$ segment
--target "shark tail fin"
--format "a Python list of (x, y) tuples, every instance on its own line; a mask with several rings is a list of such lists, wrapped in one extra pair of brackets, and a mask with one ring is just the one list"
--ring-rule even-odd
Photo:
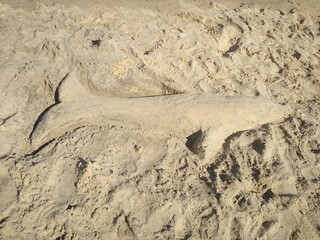
[(64, 102), (75, 101), (84, 98), (88, 98), (92, 97), (92, 95), (88, 89), (79, 81), (75, 72), (69, 72), (63, 79), (60, 83), (56, 91), (56, 102), (59, 103)]

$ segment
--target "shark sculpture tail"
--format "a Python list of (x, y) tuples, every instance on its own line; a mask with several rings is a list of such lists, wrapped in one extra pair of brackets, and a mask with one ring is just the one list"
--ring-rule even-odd
[(90, 92), (88, 88), (78, 80), (74, 73), (69, 73), (61, 82), (56, 91), (56, 104), (45, 110), (38, 119), (30, 136), (30, 140), (35, 149), (56, 138), (78, 127), (89, 125), (103, 125), (112, 124), (127, 125), (159, 131), (188, 138), (187, 145), (193, 152), (197, 153), (195, 145), (201, 145), (201, 149), (205, 154), (205, 158), (210, 158), (218, 152), (227, 137), (236, 132), (251, 129), (260, 125), (280, 120), (286, 117), (290, 111), (288, 108), (261, 97), (233, 97), (217, 96), (206, 93), (169, 95), (149, 97), (123, 98), (116, 97), (98, 96)]

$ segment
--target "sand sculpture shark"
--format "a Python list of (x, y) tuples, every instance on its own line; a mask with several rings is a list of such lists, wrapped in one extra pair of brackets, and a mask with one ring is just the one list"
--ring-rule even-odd
[(99, 126), (108, 124), (129, 125), (139, 128), (143, 128), (167, 133), (188, 138), (201, 134), (200, 138), (196, 142), (201, 142), (201, 148), (205, 150), (205, 157), (210, 158), (218, 152), (227, 137), (234, 133), (255, 128), (260, 125), (284, 119), (290, 112), (288, 108), (261, 97), (223, 96), (217, 96), (208, 93), (182, 94), (147, 97), (118, 97), (98, 96), (90, 92), (89, 88), (77, 80), (76, 73), (69, 73), (61, 82), (56, 91), (56, 103), (43, 112), (38, 119), (30, 136), (31, 144), (37, 149), (47, 142), (59, 137), (76, 128), (88, 125), (95, 125)]

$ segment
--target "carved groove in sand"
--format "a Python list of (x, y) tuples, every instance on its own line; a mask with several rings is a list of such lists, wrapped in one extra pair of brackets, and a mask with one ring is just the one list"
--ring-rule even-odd
[(61, 136), (69, 131), (81, 126), (90, 125), (99, 125), (116, 124), (126, 126), (128, 125), (140, 128), (152, 129), (154, 131), (163, 132), (181, 136), (186, 138), (201, 130), (201, 148), (206, 151), (206, 156), (215, 154), (222, 146), (225, 139), (233, 133), (254, 128), (259, 125), (269, 123), (284, 118), (288, 112), (288, 109), (267, 99), (259, 97), (233, 97), (217, 96), (206, 93), (169, 95), (149, 97), (125, 98), (101, 96), (97, 96), (89, 92), (88, 88), (81, 84), (73, 73), (69, 73), (61, 82), (56, 93), (56, 104), (51, 107), (41, 114), (35, 125), (34, 129), (30, 136), (30, 141), (36, 149), (49, 141)]

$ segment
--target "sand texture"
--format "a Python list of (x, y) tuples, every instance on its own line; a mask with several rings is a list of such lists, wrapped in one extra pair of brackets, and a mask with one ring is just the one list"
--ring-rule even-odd
[(122, 239), (289, 239), (320, 239), (320, 20), (313, 0), (303, 3), (268, 1), (264, 3), (248, 0), (243, 4), (233, 1), (145, 1), (111, 1), (61, 1), (57, 4), (14, 0), (0, 2), (0, 239)]

